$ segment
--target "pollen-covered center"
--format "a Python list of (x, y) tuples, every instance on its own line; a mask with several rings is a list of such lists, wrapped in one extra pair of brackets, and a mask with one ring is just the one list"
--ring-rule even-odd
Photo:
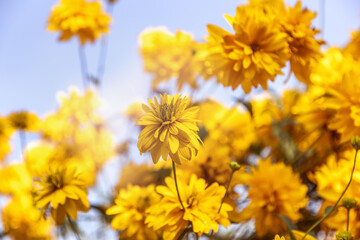
[(163, 122), (164, 123), (169, 124), (175, 120), (175, 109), (173, 104), (172, 103), (170, 104), (165, 103), (160, 105), (160, 117)]
[(51, 184), (55, 189), (59, 189), (63, 187), (63, 177), (61, 173), (55, 173), (47, 177), (47, 182)]

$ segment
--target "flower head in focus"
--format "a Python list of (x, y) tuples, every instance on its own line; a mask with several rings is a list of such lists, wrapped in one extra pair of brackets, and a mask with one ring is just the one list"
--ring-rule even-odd
[(177, 86), (178, 90), (181, 90), (184, 84), (188, 84), (195, 89), (197, 88), (196, 80), (197, 76), (197, 68), (198, 64), (196, 60), (196, 54), (199, 44), (195, 42), (190, 34), (183, 31), (178, 31), (174, 34), (163, 28), (155, 28), (143, 31), (139, 37), (140, 49), (144, 62), (144, 70), (152, 74), (153, 76), (153, 88), (155, 88), (160, 82), (167, 81), (174, 76), (177, 80)]
[(241, 213), (242, 220), (248, 221), (254, 218), (257, 235), (261, 237), (269, 233), (275, 233), (283, 231), (286, 227), (279, 214), (286, 216), (294, 222), (298, 221), (301, 217), (299, 210), (307, 206), (307, 187), (301, 183), (299, 175), (293, 173), (292, 169), (283, 163), (278, 163), (272, 164), (270, 159), (260, 161), (257, 168), (253, 168), (251, 174), (248, 174), (247, 179), (245, 177), (245, 184), (249, 186), (248, 196), (251, 201), (250, 203)]
[(276, 75), (283, 74), (280, 69), (285, 66), (286, 62), (290, 58), (288, 44), (286, 38), (286, 34), (280, 31), (280, 25), (273, 12), (267, 12), (261, 7), (249, 5), (245, 5), (237, 8), (235, 17), (225, 16), (227, 20), (234, 30), (234, 34), (230, 33), (219, 27), (212, 25), (208, 25), (209, 36), (206, 50), (203, 54), (205, 70), (204, 71), (205, 78), (216, 76), (219, 83), (221, 83), (225, 86), (230, 86), (234, 89), (241, 85), (245, 93), (249, 93), (252, 87), (256, 87), (260, 85), (267, 90), (267, 81), (275, 79)]
[(48, 173), (41, 176), (39, 181), (37, 183), (38, 187), (35, 191), (36, 196), (35, 200), (37, 208), (48, 208), (50, 205), (51, 211), (51, 215), (56, 224), (59, 225), (63, 223), (66, 215), (70, 217), (71, 219), (76, 220), (78, 211), (87, 212), (89, 209), (89, 202), (87, 198), (87, 190), (85, 186), (86, 180), (82, 179), (84, 175), (74, 167), (55, 167), (50, 166)]
[(165, 94), (164, 96), (160, 95), (160, 103), (155, 96), (154, 101), (148, 100), (149, 106), (143, 105), (143, 108), (146, 113), (138, 120), (137, 125), (145, 126), (139, 136), (139, 140), (137, 145), (141, 154), (150, 151), (154, 163), (157, 163), (161, 156), (165, 161), (169, 155), (172, 160), (180, 165), (182, 160), (191, 160), (193, 156), (196, 156), (200, 147), (201, 140), (197, 134), (198, 128), (196, 124), (198, 121), (196, 115), (199, 107), (191, 107), (190, 99), (177, 94), (173, 96)]
[(60, 31), (59, 41), (66, 41), (74, 36), (78, 37), (81, 44), (83, 45), (87, 42), (93, 42), (103, 34), (108, 32), (111, 19), (107, 13), (103, 11), (100, 1), (74, 0), (61, 0), (58, 5), (54, 6), (48, 20), (48, 25), (47, 29), (50, 31)]
[(145, 224), (145, 220), (148, 215), (147, 211), (149, 207), (155, 204), (159, 201), (160, 197), (155, 191), (155, 185), (150, 185), (146, 187), (142, 187), (130, 185), (128, 185), (126, 189), (121, 189), (118, 195), (115, 200), (115, 205), (107, 209), (106, 212), (107, 215), (115, 215), (112, 221), (112, 226), (114, 229), (122, 231), (120, 235), (120, 239), (147, 240), (145, 239), (153, 240), (157, 240), (159, 237), (157, 233)]
[(198, 236), (207, 233), (212, 229), (216, 232), (218, 231), (218, 223), (226, 227), (231, 224), (230, 223), (227, 212), (232, 210), (232, 207), (226, 203), (223, 204), (220, 213), (217, 213), (223, 197), (225, 193), (225, 187), (219, 186), (216, 182), (209, 186), (208, 186), (204, 179), (198, 179), (194, 173), (188, 182), (184, 181), (179, 181), (179, 190), (185, 210), (183, 210), (177, 196), (174, 179), (169, 177), (165, 179), (166, 186), (158, 186), (156, 190), (162, 197), (158, 203), (149, 208), (149, 215), (146, 220), (149, 226), (157, 230), (163, 230), (163, 239), (177, 239), (188, 225), (190, 223), (192, 224), (193, 230)]

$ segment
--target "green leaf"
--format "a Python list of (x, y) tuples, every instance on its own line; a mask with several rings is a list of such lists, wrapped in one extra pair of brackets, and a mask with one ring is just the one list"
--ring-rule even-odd
[(296, 230), (298, 229), (296, 225), (297, 224), (295, 224), (287, 217), (283, 215), (279, 214), (279, 216), (283, 221), (286, 225), (288, 229), (288, 230), (291, 240), (296, 240), (292, 232), (292, 230)]

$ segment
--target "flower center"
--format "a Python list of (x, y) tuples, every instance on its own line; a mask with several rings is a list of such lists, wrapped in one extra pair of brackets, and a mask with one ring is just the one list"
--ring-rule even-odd
[(259, 50), (260, 49), (260, 45), (257, 43), (252, 43), (250, 46), (253, 52), (255, 52)]
[(63, 178), (62, 174), (58, 173), (55, 173), (47, 177), (47, 182), (51, 184), (57, 189), (59, 189), (63, 187)]
[(164, 122), (171, 121), (172, 121), (172, 119), (174, 112), (174, 108), (173, 104), (168, 105), (170, 104), (164, 103), (166, 104), (161, 104), (160, 107), (160, 112), (161, 118)]

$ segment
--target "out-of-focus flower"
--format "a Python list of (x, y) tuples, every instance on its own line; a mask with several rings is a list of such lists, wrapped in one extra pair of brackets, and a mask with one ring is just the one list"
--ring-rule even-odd
[(167, 164), (167, 162), (159, 162), (158, 164), (150, 166), (146, 164), (142, 164), (138, 165), (131, 162), (129, 164), (122, 168), (121, 174), (117, 185), (116, 189), (126, 188), (129, 184), (133, 185), (137, 185), (143, 187), (153, 184), (158, 185), (162, 183), (164, 179), (170, 175), (171, 171), (171, 165)]
[(242, 221), (247, 221), (251, 219), (255, 219), (256, 234), (261, 237), (269, 233), (275, 233), (283, 231), (286, 227), (279, 214), (283, 215), (295, 222), (301, 218), (300, 209), (305, 207), (307, 203), (307, 196), (306, 198), (307, 189), (306, 185), (303, 185), (298, 174), (294, 174), (291, 168), (286, 166), (284, 163), (278, 163), (272, 164), (270, 159), (260, 161), (257, 168), (252, 168), (252, 172), (247, 175), (245, 179), (245, 184), (249, 186), (248, 196), (251, 201), (249, 205), (241, 212)]
[(345, 47), (343, 51), (346, 55), (347, 53), (350, 54), (354, 59), (359, 60), (360, 58), (360, 30), (359, 30), (352, 32), (352, 38), (348, 44)]
[(335, 86), (341, 82), (344, 73), (348, 72), (354, 69), (354, 61), (352, 57), (348, 54), (343, 53), (340, 49), (336, 48), (331, 48), (327, 50), (327, 51), (319, 62), (319, 63), (314, 65), (311, 76), (311, 82), (316, 85), (326, 87), (331, 86)]
[(182, 160), (190, 160), (197, 155), (201, 141), (197, 134), (198, 128), (196, 124), (198, 122), (197, 115), (198, 107), (191, 107), (190, 99), (177, 94), (173, 96), (165, 94), (164, 96), (160, 95), (160, 103), (155, 96), (154, 101), (148, 100), (149, 106), (143, 105), (143, 108), (146, 113), (138, 120), (137, 125), (145, 126), (139, 136), (139, 140), (137, 145), (141, 154), (150, 151), (154, 163), (157, 163), (161, 156), (165, 161), (169, 155), (173, 161), (180, 165)]
[(33, 132), (39, 130), (41, 121), (40, 120), (35, 114), (25, 111), (17, 111), (19, 112), (14, 112), (8, 115), (7, 119), (8, 117), (9, 122), (14, 129), (22, 131), (31, 131)]
[(196, 81), (197, 77), (197, 69), (199, 64), (196, 59), (196, 53), (199, 47), (191, 35), (183, 31), (176, 31), (174, 35), (165, 28), (155, 28), (143, 31), (139, 37), (140, 49), (144, 62), (144, 70), (152, 74), (153, 76), (153, 89), (161, 82), (166, 81), (173, 77), (177, 79), (177, 87), (180, 91), (184, 84), (189, 84), (192, 88), (196, 89), (197, 87)]
[(286, 9), (285, 4), (283, 0), (249, 0), (249, 5), (251, 5), (257, 7), (264, 8), (265, 11), (269, 11), (275, 14), (280, 17), (285, 15)]
[(289, 7), (287, 11), (283, 20), (281, 21), (282, 29), (288, 36), (288, 42), (291, 54), (290, 63), (291, 70), (299, 80), (305, 83), (310, 83), (310, 75), (313, 63), (318, 61), (321, 57), (320, 48), (321, 44), (324, 44), (324, 41), (315, 39), (315, 35), (321, 31), (311, 27), (311, 22), (316, 16), (316, 12), (311, 12), (310, 10), (302, 8), (301, 1), (298, 1), (293, 8)]
[(212, 25), (208, 25), (209, 36), (207, 49), (203, 54), (205, 70), (203, 74), (205, 78), (216, 76), (218, 81), (225, 86), (230, 86), (234, 89), (241, 85), (246, 94), (250, 92), (252, 86), (256, 87), (260, 84), (265, 89), (267, 89), (267, 81), (275, 79), (276, 75), (282, 74), (281, 69), (289, 58), (289, 48), (286, 39), (287, 35), (280, 31), (280, 25), (273, 13), (264, 11), (263, 8), (246, 5), (247, 6), (238, 6), (235, 17), (226, 15), (226, 19), (234, 29), (235, 33), (233, 34), (219, 27)]
[(285, 237), (283, 236), (280, 237), (279, 235), (275, 235), (274, 239), (272, 240), (285, 240)]
[(193, 231), (199, 236), (205, 233), (209, 233), (211, 229), (216, 233), (218, 230), (218, 223), (226, 227), (231, 224), (230, 223), (227, 212), (232, 210), (231, 206), (225, 203), (224, 203), (219, 214), (218, 211), (223, 197), (225, 193), (225, 187), (219, 186), (216, 182), (209, 186), (208, 186), (204, 179), (198, 179), (194, 173), (188, 182), (184, 181), (179, 181), (179, 192), (185, 208), (183, 210), (179, 201), (175, 187), (174, 179), (169, 177), (165, 179), (166, 186), (157, 186), (156, 191), (163, 197), (157, 204), (153, 205), (149, 208), (149, 215), (145, 221), (148, 225), (156, 230), (163, 230), (163, 239), (177, 239), (189, 224), (192, 223)]
[(142, 103), (138, 102), (134, 102), (136, 103), (133, 103), (128, 107), (124, 113), (125, 116), (132, 120), (136, 120), (140, 118), (143, 114), (144, 113), (142, 107)]
[(296, 240), (316, 240), (317, 239), (308, 234), (305, 238), (306, 239), (303, 239), (303, 238), (305, 234), (306, 233), (297, 230), (293, 230), (291, 231)]
[(4, 227), (4, 232), (13, 239), (18, 240), (27, 240), (42, 239), (44, 240), (51, 239), (51, 226), (50, 222), (44, 219), (41, 212), (33, 206), (32, 197), (29, 195), (24, 194), (20, 197), (15, 197), (2, 211), (2, 220)]
[(207, 101), (200, 104), (199, 118), (206, 129), (207, 135), (204, 141), (211, 141), (215, 143), (217, 149), (221, 148), (225, 151), (227, 151), (228, 156), (233, 156), (239, 159), (241, 159), (251, 146), (256, 140), (256, 135), (254, 126), (249, 112), (238, 108), (229, 109), (216, 102)]
[(51, 215), (56, 224), (59, 225), (63, 223), (66, 215), (70, 217), (71, 219), (76, 220), (78, 211), (87, 212), (89, 209), (89, 202), (87, 198), (87, 190), (85, 186), (86, 181), (83, 174), (79, 170), (74, 167), (55, 167), (50, 166), (47, 174), (40, 176), (40, 179), (37, 183), (38, 187), (35, 191), (36, 196), (35, 199), (37, 208), (48, 208), (50, 205), (51, 211)]
[(30, 194), (30, 193), (32, 189), (32, 181), (31, 176), (28, 171), (24, 163), (20, 163), (18, 164), (14, 164), (6, 166), (7, 165), (3, 166), (0, 170), (0, 193), (5, 194), (11, 194), (15, 196), (20, 196), (26, 194)]
[(48, 19), (48, 24), (47, 29), (50, 31), (60, 31), (59, 41), (66, 41), (70, 39), (74, 36), (78, 37), (81, 44), (83, 45), (87, 42), (93, 42), (103, 34), (108, 33), (111, 20), (110, 16), (102, 10), (102, 6), (100, 1), (74, 0), (61, 0), (59, 4), (53, 7), (52, 11)]
[(10, 138), (14, 130), (11, 126), (7, 118), (0, 116), (0, 162), (4, 161), (7, 155), (10, 153), (11, 149), (10, 142)]
[(155, 204), (159, 201), (160, 197), (155, 191), (155, 185), (150, 185), (146, 187), (142, 187), (130, 185), (128, 185), (126, 189), (121, 189), (118, 195), (115, 200), (115, 205), (106, 210), (106, 215), (115, 215), (112, 221), (112, 227), (117, 230), (121, 230), (120, 239), (147, 240), (145, 239), (153, 240), (157, 240), (159, 237), (157, 232), (150, 228), (145, 224), (145, 220), (148, 215), (147, 211), (149, 207)]
[[(326, 207), (333, 206), (346, 187), (348, 183), (352, 169), (355, 152), (355, 149), (350, 151), (344, 151), (337, 156), (334, 154), (329, 157), (325, 165), (323, 165), (316, 170), (313, 177), (314, 182), (317, 184), (317, 192), (324, 200), (322, 207), (319, 212), (323, 213)], [(328, 217), (324, 222), (325, 225), (332, 229), (340, 231), (346, 229), (347, 221), (347, 212), (345, 208), (339, 208), (335, 214)], [(358, 168), (355, 168), (354, 176), (352, 181), (344, 196), (346, 198), (353, 198), (359, 203), (360, 199), (360, 194), (358, 190), (360, 187), (360, 172)], [(351, 210), (349, 222), (349, 230), (354, 234), (356, 238), (360, 237), (360, 216), (359, 205), (357, 203), (357, 208)], [(359, 161), (359, 155), (356, 160)]]

